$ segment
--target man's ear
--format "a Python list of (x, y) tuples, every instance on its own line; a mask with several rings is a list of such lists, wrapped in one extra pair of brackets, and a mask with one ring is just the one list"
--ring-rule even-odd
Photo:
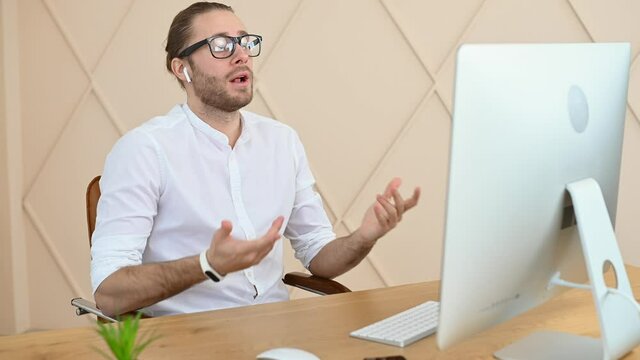
[(192, 82), (189, 74), (190, 70), (187, 64), (182, 60), (177, 58), (173, 58), (171, 62), (171, 68), (174, 75), (180, 80), (184, 82), (188, 83)]

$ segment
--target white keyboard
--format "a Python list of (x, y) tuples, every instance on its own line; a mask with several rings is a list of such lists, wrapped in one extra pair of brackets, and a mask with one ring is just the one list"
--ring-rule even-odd
[(431, 301), (424, 303), (350, 333), (351, 336), (363, 339), (401, 347), (408, 346), (414, 342), (432, 334), (436, 331), (438, 325), (439, 311), (439, 302)]

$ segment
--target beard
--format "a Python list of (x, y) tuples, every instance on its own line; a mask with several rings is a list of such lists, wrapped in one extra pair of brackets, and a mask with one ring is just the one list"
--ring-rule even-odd
[[(193, 64), (191, 64), (193, 75), (193, 80), (192, 84), (195, 95), (200, 98), (201, 103), (226, 112), (234, 112), (242, 108), (251, 102), (253, 95), (253, 76), (250, 77), (251, 83), (246, 90), (235, 96), (229, 93), (226, 87), (228, 80), (209, 75), (203, 73)], [(250, 69), (247, 67), (241, 70), (249, 71), (252, 74)]]

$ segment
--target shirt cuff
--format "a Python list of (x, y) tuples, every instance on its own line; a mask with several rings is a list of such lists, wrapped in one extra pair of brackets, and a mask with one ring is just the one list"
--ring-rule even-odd
[(332, 230), (321, 229), (317, 231), (302, 235), (295, 240), (290, 240), (295, 251), (295, 256), (302, 264), (308, 270), (311, 262), (316, 255), (321, 251), (323, 247), (335, 239), (336, 235)]
[(104, 280), (109, 276), (121, 268), (128, 266), (139, 265), (142, 263), (142, 255), (148, 239), (144, 236), (113, 236), (109, 237), (94, 239), (91, 249), (91, 278), (93, 294)]

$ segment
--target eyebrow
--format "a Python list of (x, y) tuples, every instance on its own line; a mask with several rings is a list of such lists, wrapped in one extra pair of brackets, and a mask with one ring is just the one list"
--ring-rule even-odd
[[(210, 37), (221, 36), (230, 36), (228, 32), (221, 32), (219, 33), (214, 34), (210, 36), (209, 35), (209, 39)], [(240, 30), (242, 31), (238, 31), (239, 36), (246, 35), (249, 33), (244, 30)]]

